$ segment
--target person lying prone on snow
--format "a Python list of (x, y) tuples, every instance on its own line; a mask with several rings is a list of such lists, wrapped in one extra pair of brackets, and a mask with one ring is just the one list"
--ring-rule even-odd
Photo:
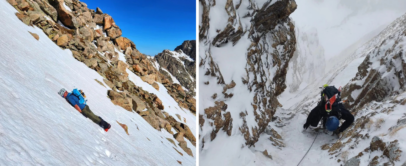
[(58, 93), (64, 98), (77, 110), (83, 115), (88, 118), (101, 127), (107, 132), (110, 129), (111, 125), (105, 121), (99, 116), (97, 116), (91, 111), (89, 107), (86, 103), (85, 96), (82, 90), (78, 91), (79, 90), (75, 89), (70, 93), (68, 93), (63, 87)]

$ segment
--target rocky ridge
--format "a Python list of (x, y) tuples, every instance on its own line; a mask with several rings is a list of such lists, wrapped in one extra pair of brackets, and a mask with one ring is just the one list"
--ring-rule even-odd
[[(200, 94), (201, 104), (199, 118), (202, 148), (209, 141), (213, 141), (221, 129), (229, 136), (238, 131), (242, 134), (245, 140), (245, 145), (252, 146), (257, 142), (260, 134), (264, 132), (267, 125), (272, 119), (277, 107), (280, 106), (277, 96), (283, 92), (286, 87), (285, 82), (289, 61), (294, 55), (296, 42), (294, 26), (289, 17), (296, 8), (296, 2), (291, 0), (274, 1), (262, 3), (254, 1), (234, 3), (236, 1), (219, 2), (208, 0), (199, 0), (202, 9), (199, 29), (200, 45), (200, 69), (201, 77), (200, 88), (205, 89), (213, 89), (213, 94)], [(240, 102), (241, 98), (235, 96), (236, 87), (244, 89), (249, 95), (244, 96), (245, 107), (239, 108), (231, 104)], [(223, 15), (220, 25), (218, 18), (210, 18), (211, 12), (219, 12)], [(233, 63), (238, 59), (245, 61), (244, 66), (237, 66), (231, 65), (224, 67), (228, 63)], [(211, 24), (211, 20), (218, 20), (216, 25)], [(234, 72), (237, 76), (229, 76)], [(237, 74), (237, 70), (242, 72)]]
[[(156, 61), (159, 65), (160, 70), (164, 70), (160, 72), (163, 73), (169, 72), (167, 78), (173, 82), (175, 81), (177, 82), (184, 87), (185, 87), (190, 95), (195, 96), (196, 94), (196, 65), (195, 61), (196, 55), (196, 47), (195, 40), (190, 41), (184, 41), (181, 46), (176, 47), (174, 51), (165, 50), (154, 57)], [(173, 80), (170, 75), (175, 77)]]
[(359, 67), (356, 76), (343, 89), (343, 99), (347, 100), (346, 106), (351, 109), (359, 109), (363, 107), (363, 105), (372, 101), (382, 101), (387, 97), (399, 94), (405, 90), (404, 86), (406, 81), (406, 66), (404, 54), (404, 42), (406, 39), (406, 14), (396, 20), (371, 41), (367, 43), (362, 56), (366, 57)]
[[(77, 0), (7, 0), (17, 11), (16, 16), (27, 25), (36, 26), (43, 30), (45, 34), (61, 48), (71, 50), (73, 55), (77, 60), (82, 62), (105, 78), (103, 82), (111, 88), (107, 93), (113, 103), (120, 106), (129, 111), (138, 113), (141, 116), (153, 127), (158, 130), (164, 129), (173, 134), (175, 138), (180, 135), (187, 139), (195, 145), (196, 139), (187, 125), (181, 121), (177, 120), (164, 111), (166, 105), (155, 94), (147, 92), (130, 81), (128, 72), (132, 72), (139, 76), (142, 80), (152, 85), (160, 82), (168, 91), (168, 92), (180, 106), (194, 112), (196, 111), (196, 103), (194, 97), (190, 94), (185, 93), (181, 86), (171, 81), (155, 67), (151, 58), (141, 53), (136, 49), (136, 45), (129, 39), (121, 36), (123, 31), (116, 25), (112, 17), (105, 13), (100, 9), (93, 10), (88, 8), (86, 4)], [(185, 141), (179, 138), (180, 147), (191, 155), (190, 149), (186, 145)], [(173, 133), (172, 128), (177, 132)]]
[(175, 48), (175, 51), (183, 50), (181, 51), (185, 53), (185, 54), (190, 56), (190, 58), (192, 58), (195, 62), (196, 58), (196, 40), (187, 40), (185, 41), (180, 45)]

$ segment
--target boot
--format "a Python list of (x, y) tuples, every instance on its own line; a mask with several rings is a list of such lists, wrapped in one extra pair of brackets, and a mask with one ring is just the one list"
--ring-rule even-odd
[(100, 117), (99, 117), (101, 120), (99, 124), (99, 126), (103, 128), (106, 132), (111, 128), (111, 125), (105, 121)]
[(106, 122), (106, 124), (107, 124), (105, 128), (104, 128), (107, 133), (108, 131), (111, 127), (111, 125), (110, 124)]

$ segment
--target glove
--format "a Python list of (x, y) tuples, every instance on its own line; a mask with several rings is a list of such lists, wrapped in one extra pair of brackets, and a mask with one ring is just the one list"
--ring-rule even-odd
[(310, 125), (311, 124), (305, 123), (303, 126), (304, 129), (307, 129)]
[(336, 135), (339, 136), (340, 132), (340, 127), (338, 128), (333, 132), (332, 136)]

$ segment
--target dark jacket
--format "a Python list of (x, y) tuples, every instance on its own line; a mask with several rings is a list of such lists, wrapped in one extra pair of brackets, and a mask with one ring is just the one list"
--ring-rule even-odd
[(346, 109), (344, 107), (341, 103), (334, 106), (333, 106), (331, 111), (329, 114), (325, 109), (325, 102), (322, 101), (318, 103), (318, 104), (310, 113), (307, 119), (306, 124), (309, 124), (313, 126), (317, 126), (317, 125), (322, 118), (323, 118), (323, 125), (325, 128), (325, 123), (328, 117), (330, 116), (334, 116), (338, 118), (339, 119), (344, 119), (345, 121), (340, 127), (340, 132), (344, 131), (346, 129), (352, 124), (354, 120), (354, 116)]

